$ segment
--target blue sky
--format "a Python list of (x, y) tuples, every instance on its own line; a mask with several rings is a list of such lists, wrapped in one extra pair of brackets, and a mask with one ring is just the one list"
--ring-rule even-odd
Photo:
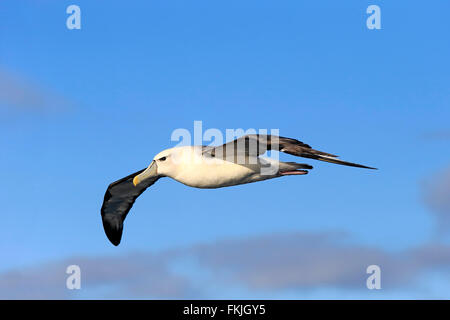
[[(431, 252), (444, 260), (450, 255), (446, 228), (449, 214), (450, 119), (450, 47), (446, 14), (450, 8), (448, 2), (395, 1), (347, 1), (343, 3), (306, 1), (126, 1), (5, 1), (0, 3), (0, 113), (2, 232), (0, 236), (0, 292), (2, 297), (30, 297), (26, 279), (33, 278), (35, 288), (49, 288), (39, 297), (138, 298), (450, 298), (450, 276), (427, 258)], [(155, 154), (176, 144), (169, 139), (175, 128), (193, 129), (195, 120), (202, 121), (204, 129), (279, 129), (282, 136), (292, 137), (347, 160), (381, 168), (375, 172), (306, 160), (315, 167), (309, 174), (216, 190), (193, 189), (164, 178), (140, 197), (127, 218), (121, 246), (113, 247), (104, 235), (99, 212), (107, 184), (147, 166)], [(82, 290), (75, 293), (52, 288), (65, 278), (65, 264), (81, 264), (86, 263), (86, 269), (104, 280), (90, 284), (88, 275)], [(365, 269), (368, 264), (378, 264), (392, 274), (405, 273), (405, 281), (383, 282), (383, 289), (375, 293), (365, 288)], [(66, 7), (74, 3), (81, 7), (81, 30), (66, 29)], [(380, 5), (382, 30), (366, 29), (366, 8), (371, 4)], [(261, 263), (217, 265), (211, 251), (228, 253), (232, 262), (248, 255)], [(156, 278), (173, 284), (172, 291), (135, 270), (139, 265), (151, 267), (158, 264)], [(94, 265), (124, 263), (124, 272), (104, 279)], [(127, 272), (146, 277), (143, 288), (117, 287), (121, 277), (130, 281)], [(301, 273), (310, 254), (312, 269), (323, 269), (314, 283), (304, 283)], [(316, 237), (324, 241), (321, 259), (315, 259)], [(251, 280), (247, 269), (261, 275), (264, 281)], [(282, 261), (282, 268), (268, 268), (273, 259)], [(280, 280), (288, 267), (293, 278)], [(345, 275), (354, 268), (357, 280)], [(295, 161), (294, 156), (282, 155), (283, 160)], [(23, 275), (9, 281), (11, 273)], [(266, 278), (280, 279), (269, 285)], [(360, 252), (374, 252), (361, 258)]]

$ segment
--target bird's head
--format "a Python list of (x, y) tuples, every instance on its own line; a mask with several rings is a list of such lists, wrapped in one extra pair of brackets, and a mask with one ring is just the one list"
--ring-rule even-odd
[(177, 164), (176, 160), (179, 153), (176, 147), (175, 148), (167, 149), (161, 152), (156, 155), (151, 163), (146, 170), (145, 170), (140, 174), (134, 177), (133, 184), (136, 186), (143, 181), (158, 176), (167, 176), (171, 177), (176, 172)]

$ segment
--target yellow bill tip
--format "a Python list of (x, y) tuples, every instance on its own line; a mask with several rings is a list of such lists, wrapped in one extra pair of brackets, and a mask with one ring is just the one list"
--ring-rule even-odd
[(136, 186), (137, 186), (138, 183), (139, 185), (139, 180), (138, 176), (135, 176), (133, 180), (133, 185)]

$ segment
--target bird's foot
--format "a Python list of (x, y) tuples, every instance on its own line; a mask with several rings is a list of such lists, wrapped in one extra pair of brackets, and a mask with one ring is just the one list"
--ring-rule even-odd
[(291, 171), (288, 171), (280, 172), (280, 175), (303, 175), (308, 174), (308, 171), (306, 170), (295, 170)]

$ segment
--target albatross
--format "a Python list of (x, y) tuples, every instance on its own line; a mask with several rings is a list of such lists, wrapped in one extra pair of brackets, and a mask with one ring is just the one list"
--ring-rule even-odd
[(300, 157), (323, 161), (341, 165), (369, 169), (377, 169), (355, 163), (339, 160), (338, 156), (313, 149), (307, 144), (295, 139), (271, 135), (252, 134), (244, 136), (220, 146), (184, 146), (167, 149), (162, 151), (155, 156), (149, 166), (112, 183), (107, 188), (101, 210), (101, 214), (104, 230), (111, 243), (117, 246), (121, 241), (124, 221), (135, 201), (144, 191), (162, 177), (169, 177), (190, 187), (212, 189), (250, 183), (280, 177), (292, 175), (305, 175), (313, 167), (307, 164), (292, 162), (284, 162), (271, 158), (262, 156), (266, 151), (273, 150)]

